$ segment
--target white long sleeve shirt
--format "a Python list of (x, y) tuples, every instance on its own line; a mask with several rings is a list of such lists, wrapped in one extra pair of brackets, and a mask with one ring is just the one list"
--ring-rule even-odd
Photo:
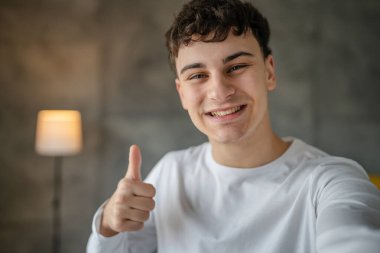
[(98, 233), (102, 207), (98, 210), (94, 218), (93, 229), (87, 247), (87, 253), (109, 252), (118, 253), (140, 253), (157, 251), (161, 253), (195, 252), (242, 253), (247, 252), (280, 253), (358, 253), (380, 253), (380, 194), (377, 188), (371, 183), (362, 167), (352, 160), (330, 156), (323, 152), (297, 139), (293, 139), (292, 144), (284, 154), (273, 162), (260, 167), (249, 169), (232, 168), (220, 165), (213, 160), (209, 142), (186, 150), (168, 153), (155, 167), (146, 180), (156, 187), (156, 207), (141, 231), (120, 233), (110, 238), (104, 237)]

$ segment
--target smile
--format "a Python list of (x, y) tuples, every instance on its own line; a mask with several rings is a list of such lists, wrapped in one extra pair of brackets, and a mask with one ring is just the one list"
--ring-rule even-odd
[(233, 114), (240, 111), (244, 109), (246, 105), (240, 105), (224, 110), (218, 110), (207, 113), (207, 115), (214, 117), (222, 117)]

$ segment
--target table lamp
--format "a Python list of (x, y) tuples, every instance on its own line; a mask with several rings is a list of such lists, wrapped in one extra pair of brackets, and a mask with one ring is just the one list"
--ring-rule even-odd
[(60, 241), (61, 237), (60, 218), (61, 184), (62, 170), (62, 157), (77, 154), (82, 150), (82, 136), (81, 117), (80, 112), (72, 110), (43, 110), (38, 113), (36, 132), (35, 148), (37, 153), (41, 155), (54, 157), (54, 180), (53, 205), (53, 253), (60, 253)]

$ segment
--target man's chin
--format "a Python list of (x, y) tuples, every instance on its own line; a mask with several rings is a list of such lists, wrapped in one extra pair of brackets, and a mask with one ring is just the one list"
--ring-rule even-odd
[(234, 134), (230, 134), (228, 135), (221, 135), (210, 137), (209, 138), (210, 143), (212, 144), (227, 145), (231, 145), (240, 143), (243, 138), (243, 136), (242, 135)]

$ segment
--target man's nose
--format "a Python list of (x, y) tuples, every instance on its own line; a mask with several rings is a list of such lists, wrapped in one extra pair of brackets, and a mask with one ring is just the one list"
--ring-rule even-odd
[(222, 76), (213, 76), (209, 81), (208, 94), (208, 98), (213, 100), (222, 101), (223, 101), (235, 94), (236, 90), (235, 86), (232, 83), (232, 82), (225, 77), (221, 75)]

